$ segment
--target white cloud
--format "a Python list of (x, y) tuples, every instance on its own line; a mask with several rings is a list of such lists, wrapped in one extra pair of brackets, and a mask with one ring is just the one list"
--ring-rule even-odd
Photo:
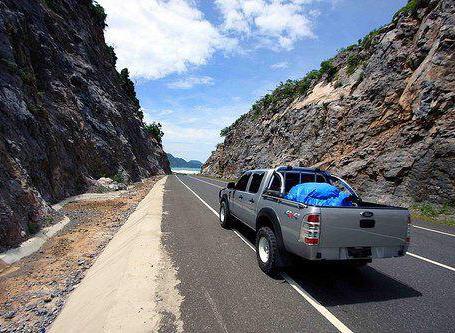
[(272, 64), (270, 67), (273, 69), (280, 69), (287, 68), (289, 64), (287, 63), (289, 62), (280, 62), (278, 63)]
[(321, 11), (317, 9), (312, 9), (314, 10), (310, 10), (309, 13), (310, 16), (315, 18), (321, 15)]
[(212, 77), (207, 76), (203, 76), (201, 77), (189, 77), (173, 82), (167, 84), (168, 87), (172, 89), (187, 89), (191, 88), (196, 85), (213, 85), (214, 81)]
[(222, 14), (224, 19), (223, 27), (226, 32), (242, 34), (245, 38), (252, 37), (259, 38), (260, 44), (273, 48), (292, 49), (295, 42), (300, 39), (305, 38), (314, 38), (310, 20), (306, 16), (304, 12), (304, 5), (312, 1), (304, 0), (217, 0), (215, 1)]
[(184, 72), (191, 66), (204, 65), (216, 50), (232, 50), (236, 45), (236, 40), (222, 35), (215, 26), (205, 19), (202, 12), (197, 9), (192, 1), (188, 0), (99, 0), (108, 13), (106, 36), (107, 42), (115, 47), (118, 58), (118, 68), (128, 67), (132, 76), (138, 78), (154, 79), (163, 77), (174, 72)]

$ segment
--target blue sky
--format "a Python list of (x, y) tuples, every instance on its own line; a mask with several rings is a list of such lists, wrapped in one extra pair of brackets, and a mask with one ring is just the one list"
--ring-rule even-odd
[(163, 143), (166, 151), (183, 158), (205, 161), (218, 143), (222, 141), (219, 132), (248, 110), (254, 101), (271, 90), (281, 81), (304, 76), (307, 71), (319, 68), (320, 62), (335, 55), (336, 50), (354, 43), (372, 30), (389, 22), (395, 12), (405, 4), (406, 0), (383, 1), (369, 0), (219, 0), (212, 1), (158, 0), (100, 0), (108, 15), (107, 42), (115, 47), (118, 58), (118, 70), (127, 66), (132, 74), (139, 100), (144, 111), (146, 121), (156, 121), (161, 122), (165, 133)]

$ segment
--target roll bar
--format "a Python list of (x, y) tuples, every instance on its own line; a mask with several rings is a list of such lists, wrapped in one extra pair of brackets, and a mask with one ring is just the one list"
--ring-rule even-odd
[[(356, 198), (360, 200), (362, 200), (361, 199), (355, 191), (346, 181), (339, 177), (333, 175), (325, 171), (315, 169), (315, 172), (321, 173), (328, 178), (332, 178), (340, 182), (350, 193), (352, 195)], [(281, 183), (280, 188), (280, 195), (284, 195), (285, 193), (285, 183), (283, 174), (278, 171), (283, 171), (287, 170), (291, 171), (293, 167), (288, 167), (280, 166), (276, 168), (273, 171), (272, 175), (278, 175), (279, 178)], [(269, 189), (273, 180), (272, 176), (267, 187), (267, 189)], [(298, 169), (295, 171), (299, 171)]]

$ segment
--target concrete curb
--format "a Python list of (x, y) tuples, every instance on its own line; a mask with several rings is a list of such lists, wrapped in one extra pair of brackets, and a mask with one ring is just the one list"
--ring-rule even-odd
[(164, 187), (167, 176), (157, 182), (102, 252), (80, 284), (70, 296), (61, 312), (51, 326), (48, 332), (136, 332), (157, 331), (161, 315), (157, 312), (155, 295), (157, 291), (157, 285), (156, 278), (159, 272), (159, 263), (162, 256), (160, 245), (162, 210)]

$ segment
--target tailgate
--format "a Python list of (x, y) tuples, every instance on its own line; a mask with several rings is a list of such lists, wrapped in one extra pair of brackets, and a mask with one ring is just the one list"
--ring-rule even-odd
[(407, 224), (409, 212), (404, 209), (365, 208), (337, 207), (323, 207), (321, 210), (321, 220), (320, 247), (348, 247), (371, 246), (391, 246), (404, 245), (406, 240), (407, 230)]

